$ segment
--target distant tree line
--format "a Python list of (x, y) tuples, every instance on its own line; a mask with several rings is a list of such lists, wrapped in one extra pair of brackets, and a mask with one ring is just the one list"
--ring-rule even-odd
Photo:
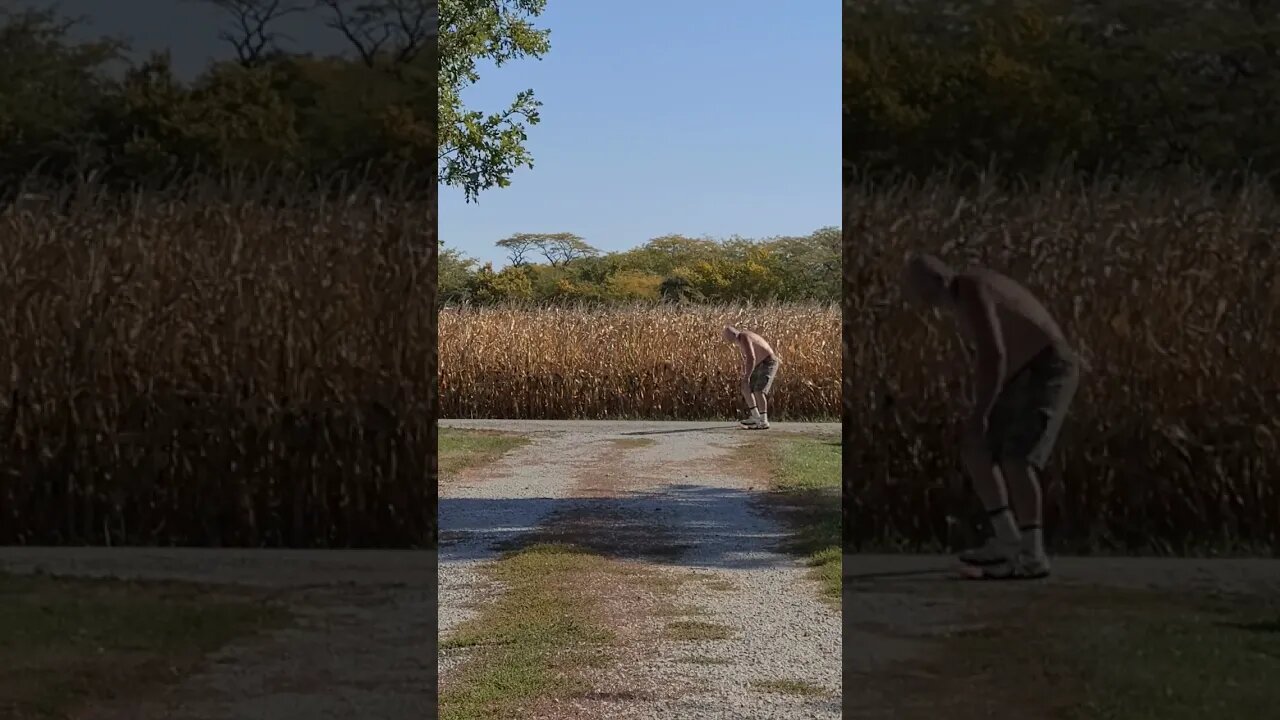
[(737, 238), (718, 240), (671, 235), (655, 238), (637, 248), (604, 254), (572, 233), (518, 233), (495, 243), (507, 252), (509, 263), (498, 271), (489, 263), (481, 264), (454, 248), (443, 248), (439, 260), (439, 293), (443, 304), (535, 303), (540, 304), (658, 302), (734, 303), (797, 302), (839, 302), (841, 277), (839, 228), (825, 227), (805, 236), (752, 240)]
[(1280, 2), (1273, 0), (992, 0), (960, 3), (929, 0), (846, 0), (844, 20), (843, 119), (846, 178), (874, 180), (951, 170), (961, 174), (993, 170), (1002, 175), (1028, 177), (1065, 166), (1084, 173), (1137, 174), (1188, 168), (1225, 177), (1246, 170), (1270, 176), (1280, 169), (1280, 125), (1275, 122), (1280, 104)]

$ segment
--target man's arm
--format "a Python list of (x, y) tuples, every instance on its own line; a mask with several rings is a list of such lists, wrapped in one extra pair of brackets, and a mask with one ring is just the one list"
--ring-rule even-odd
[(972, 329), (977, 352), (975, 362), (975, 389), (972, 421), (985, 425), (997, 400), (1006, 368), (1006, 349), (995, 304), (988, 290), (981, 283), (962, 277), (957, 279), (958, 299)]
[(739, 336), (738, 343), (743, 359), (743, 383), (748, 382), (756, 363), (756, 357), (754, 345), (745, 338)]

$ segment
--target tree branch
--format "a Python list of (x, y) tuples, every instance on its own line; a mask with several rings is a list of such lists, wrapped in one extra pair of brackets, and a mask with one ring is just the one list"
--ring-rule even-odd
[(437, 0), (381, 0), (377, 2), (366, 2), (354, 7), (340, 0), (316, 0), (316, 4), (328, 8), (332, 15), (325, 25), (341, 32), (367, 66), (373, 67), (381, 53), (386, 49), (394, 65), (412, 63), (433, 36), (437, 34), (433, 24), (428, 22), (437, 6)]
[(252, 67), (260, 64), (268, 52), (277, 49), (277, 40), (288, 36), (269, 31), (269, 26), (281, 18), (305, 11), (309, 4), (303, 0), (198, 0), (220, 9), (230, 16), (235, 27), (231, 30), (222, 30), (218, 37), (235, 48), (240, 65)]

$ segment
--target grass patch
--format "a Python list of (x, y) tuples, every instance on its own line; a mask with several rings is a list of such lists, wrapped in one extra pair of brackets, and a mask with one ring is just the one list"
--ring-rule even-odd
[[(690, 546), (673, 542), (669, 530), (635, 513), (603, 506), (587, 512), (580, 509), (570, 509), (553, 512), (531, 538), (518, 536), (499, 545), (504, 549), (515, 549), (530, 544), (530, 540), (539, 543), (571, 545), (584, 552), (607, 558), (648, 559), (672, 560), (687, 552)], [(611, 572), (620, 572), (620, 568), (611, 566)]]
[(694, 656), (684, 659), (682, 663), (705, 666), (723, 666), (733, 664), (730, 660), (708, 656)]
[(619, 450), (633, 449), (639, 449), (655, 445), (656, 441), (650, 438), (614, 438), (609, 441)]
[(694, 620), (682, 620), (668, 623), (666, 630), (666, 637), (673, 640), (682, 641), (711, 641), (728, 639), (733, 636), (733, 630), (727, 626), (716, 623)]
[(439, 444), (438, 465), (440, 478), (454, 478), (465, 469), (494, 461), (502, 455), (509, 451), (529, 443), (529, 439), (524, 436), (494, 431), (474, 430), (465, 430), (453, 428), (439, 428)]
[(811, 697), (824, 695), (828, 692), (819, 686), (805, 681), (789, 680), (767, 680), (763, 681), (752, 681), (750, 685), (761, 692)]
[[(946, 639), (944, 664), (973, 669), (954, 679), (954, 691), (1023, 709), (1021, 715), (1072, 720), (1190, 720), (1209, 717), (1259, 718), (1272, 716), (1280, 702), (1280, 687), (1274, 680), (1280, 673), (1280, 604), (1265, 605), (1237, 599), (1200, 601), (1150, 592), (1054, 589), (1051, 597), (1035, 600), (983, 631), (960, 633)], [(944, 714), (965, 718), (979, 716), (980, 708), (944, 709)], [(946, 687), (935, 687), (941, 701), (952, 693)], [(1020, 690), (1011, 690), (1008, 678), (1017, 676)]]
[(824, 598), (839, 604), (841, 593), (841, 533), (840, 490), (841, 444), (826, 439), (795, 435), (780, 435), (768, 446), (773, 468), (771, 490), (782, 515), (795, 534), (786, 547), (788, 551), (804, 556), (822, 584)]
[(699, 572), (690, 572), (683, 580), (683, 582), (695, 582), (700, 584), (704, 589), (717, 592), (726, 592), (733, 591), (736, 586), (731, 580), (711, 573)]
[(1067, 666), (1073, 668), (1083, 685), (1083, 704), (1073, 717), (1090, 720), (1121, 717), (1132, 720), (1178, 720), (1211, 717), (1272, 717), (1280, 700), (1280, 635), (1266, 626), (1280, 617), (1280, 607), (1248, 610), (1232, 604), (1219, 603), (1191, 610), (1146, 602), (1123, 607), (1084, 608), (1071, 623), (1056, 634)]
[(179, 679), (198, 667), (204, 657), (232, 640), (287, 624), (291, 614), (277, 605), (193, 584), (0, 575), (0, 717), (39, 720), (70, 717), (79, 709), (120, 697), (122, 691), (142, 695)]
[(582, 688), (574, 670), (592, 665), (592, 649), (609, 642), (613, 636), (596, 621), (592, 589), (582, 581), (587, 574), (603, 571), (608, 560), (565, 544), (540, 544), (509, 553), (495, 564), (493, 575), (509, 589), (478, 616), (460, 627), (451, 637), (440, 643), (441, 649), (472, 647), (476, 654), (440, 695), (439, 710), (441, 720), (480, 720), (517, 717), (520, 710), (542, 699), (570, 696)]
[(656, 607), (652, 614), (656, 617), (705, 617), (711, 614), (709, 610), (695, 605), (681, 605), (664, 602)]

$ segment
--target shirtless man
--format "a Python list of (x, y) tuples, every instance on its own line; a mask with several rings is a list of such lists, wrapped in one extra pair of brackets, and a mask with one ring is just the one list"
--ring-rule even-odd
[(918, 255), (908, 261), (903, 277), (907, 293), (916, 303), (949, 311), (957, 320), (964, 340), (976, 347), (974, 408), (963, 426), (962, 454), (964, 465), (991, 520), (994, 536), (984, 546), (961, 553), (960, 559), (971, 567), (973, 577), (997, 579), (1030, 579), (1048, 576), (1050, 568), (1042, 540), (1042, 490), (1036, 474), (1043, 470), (1077, 386), (1079, 373), (1077, 356), (1068, 346), (1060, 328), (1045, 308), (1025, 287), (994, 271), (977, 268), (957, 273), (933, 255)]
[(726, 326), (722, 334), (726, 341), (734, 344), (742, 357), (741, 390), (750, 412), (750, 417), (739, 422), (749, 429), (769, 429), (767, 415), (767, 396), (770, 391), (779, 366), (780, 360), (769, 343), (756, 333)]

